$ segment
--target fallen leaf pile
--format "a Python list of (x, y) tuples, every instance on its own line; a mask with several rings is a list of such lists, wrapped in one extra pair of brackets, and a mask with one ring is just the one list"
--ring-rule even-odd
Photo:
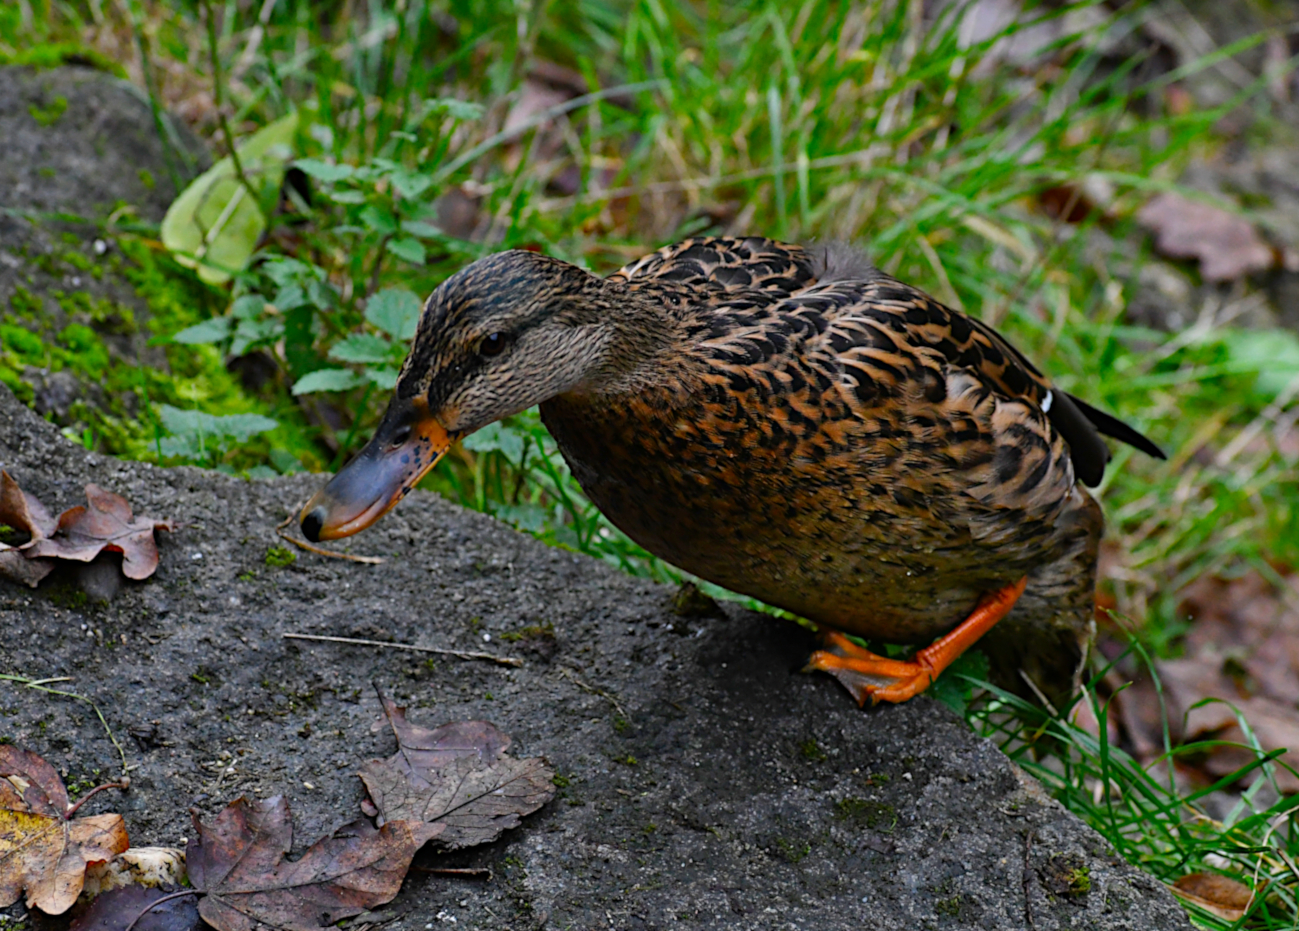
[[(95, 898), (70, 927), (77, 931), (190, 931), (206, 924), (217, 931), (322, 931), (394, 899), (419, 849), (432, 840), (441, 850), (455, 850), (492, 841), (554, 796), (553, 772), (541, 758), (518, 760), (504, 754), (511, 739), (487, 721), (456, 722), (429, 730), (406, 721), (405, 711), (380, 694), (387, 725), (397, 737), (398, 753), (388, 761), (372, 760), (361, 771), (370, 798), (361, 804), (365, 815), (318, 840), (294, 861), (287, 858), (293, 847), (292, 815), (282, 796), (259, 802), (240, 797), (207, 822), (192, 811), (194, 831), (184, 856), (189, 888), (128, 886), (111, 889)], [(67, 820), (67, 794), (52, 767), (34, 753), (0, 744), (0, 907), (13, 904), (26, 889), (28, 907), (59, 915), (76, 903), (89, 863), (105, 861), (128, 849), (125, 828), (117, 814)]]
[(84, 486), (88, 505), (69, 508), (55, 520), (35, 497), (23, 491), (7, 472), (0, 471), (0, 523), (30, 536), (26, 542), (16, 546), (0, 543), (0, 576), (35, 587), (54, 567), (56, 559), (89, 562), (102, 552), (122, 553), (122, 572), (128, 579), (146, 579), (156, 571), (160, 559), (153, 533), (157, 530), (174, 530), (172, 522), (134, 516), (127, 499), (92, 484)]
[[(1279, 760), (1299, 771), (1299, 574), (1284, 575), (1282, 588), (1255, 571), (1235, 579), (1206, 576), (1191, 584), (1183, 593), (1180, 612), (1192, 618), (1181, 658), (1155, 661), (1155, 668), (1163, 687), (1171, 738), (1176, 743), (1213, 739), (1240, 746), (1216, 746), (1197, 760), (1197, 768), (1211, 781), (1230, 774), (1255, 759), (1237, 715), (1242, 716), (1264, 750), (1288, 750)], [(1136, 758), (1147, 762), (1162, 753), (1163, 739), (1159, 697), (1147, 675), (1114, 696), (1125, 737)], [(1282, 765), (1275, 768), (1278, 787), (1284, 793), (1299, 792), (1299, 778)]]
[(71, 907), (82, 890), (88, 865), (105, 862), (128, 848), (129, 843), (122, 816), (111, 814), (72, 819), (66, 788), (55, 769), (37, 754), (9, 745), (0, 745), (0, 909), (13, 904), (26, 892), (26, 905), (51, 914), (61, 914)]
[(1245, 915), (1255, 896), (1255, 891), (1243, 883), (1222, 875), (1209, 873), (1192, 873), (1181, 877), (1168, 888), (1180, 898), (1192, 903), (1227, 921), (1239, 921)]

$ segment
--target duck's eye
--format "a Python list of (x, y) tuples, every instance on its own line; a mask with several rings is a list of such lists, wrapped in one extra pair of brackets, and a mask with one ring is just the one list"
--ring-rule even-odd
[(390, 441), (390, 446), (394, 448), (402, 446), (410, 437), (412, 430), (411, 426), (407, 425), (403, 425), (396, 430), (393, 434)]
[(499, 355), (504, 349), (507, 342), (506, 335), (499, 333), (493, 333), (483, 338), (479, 346), (479, 352), (481, 356), (491, 357)]

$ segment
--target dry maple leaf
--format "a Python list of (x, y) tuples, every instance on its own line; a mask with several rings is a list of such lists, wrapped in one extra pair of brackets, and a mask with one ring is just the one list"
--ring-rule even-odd
[(443, 830), (442, 826), (406, 821), (390, 821), (378, 830), (367, 820), (354, 821), (315, 843), (296, 862), (285, 859), (292, 846), (292, 823), (288, 803), (280, 796), (261, 802), (239, 798), (221, 811), (210, 825), (204, 825), (193, 811), (195, 835), (188, 844), (186, 858), (188, 875), (194, 889), (206, 894), (199, 900), (199, 914), (218, 931), (254, 931), (273, 928), (294, 931), (316, 931), (391, 900), (397, 894), (417, 850)]
[(71, 923), (68, 931), (125, 931), (129, 927), (135, 931), (198, 931), (202, 926), (194, 892), (181, 892), (176, 886), (152, 887), (128, 885), (105, 892), (97, 896), (84, 913)]
[(511, 739), (490, 723), (479, 721), (450, 723), (431, 730), (409, 723), (403, 709), (381, 695), (385, 715), (398, 741), (399, 751), (387, 761), (373, 760), (364, 765), (359, 774), (370, 796), (362, 810), (378, 816), (380, 822), (397, 819), (431, 822), (447, 829), (436, 838), (438, 846), (450, 851), (495, 840), (503, 831), (520, 825), (522, 817), (540, 808), (554, 796), (553, 772), (541, 758), (518, 760), (504, 755)]
[(69, 819), (76, 806), (70, 806), (65, 787), (53, 767), (35, 753), (9, 745), (0, 745), (0, 908), (14, 904), (26, 890), (26, 906), (56, 915), (66, 911), (76, 900), (83, 887), (87, 865), (106, 861), (127, 848), (129, 844), (122, 816), (111, 814)]
[(1255, 891), (1245, 884), (1229, 877), (1210, 873), (1192, 873), (1181, 877), (1168, 888), (1175, 894), (1228, 921), (1238, 921), (1244, 916), (1255, 896)]
[(102, 551), (119, 552), (123, 555), (122, 572), (128, 578), (138, 580), (149, 577), (157, 569), (159, 558), (153, 531), (174, 529), (172, 522), (134, 517), (129, 503), (122, 496), (104, 490), (93, 483), (84, 487), (89, 507), (76, 506), (65, 511), (58, 518), (58, 534), (35, 542), (30, 551), (31, 555), (90, 562)]
[(1228, 281), (1271, 268), (1275, 259), (1273, 251), (1263, 240), (1249, 221), (1225, 210), (1171, 193), (1161, 193), (1153, 198), (1138, 211), (1137, 220), (1155, 234), (1156, 248), (1164, 255), (1176, 258), (1195, 258), (1199, 260), (1201, 273), (1206, 281)]

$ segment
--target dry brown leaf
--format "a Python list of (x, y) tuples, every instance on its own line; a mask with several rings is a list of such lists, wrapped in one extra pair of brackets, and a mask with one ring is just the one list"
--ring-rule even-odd
[(1229, 281), (1271, 268), (1275, 259), (1274, 252), (1247, 220), (1225, 210), (1171, 193), (1160, 193), (1150, 200), (1137, 213), (1138, 221), (1154, 233), (1157, 251), (1169, 257), (1199, 260), (1201, 273), (1206, 281)]
[(1254, 896), (1254, 891), (1248, 885), (1220, 874), (1204, 873), (1193, 873), (1180, 877), (1170, 888), (1175, 894), (1228, 921), (1236, 921), (1243, 917), (1249, 907)]
[(194, 889), (206, 894), (199, 901), (200, 916), (219, 931), (256, 931), (269, 928), (316, 931), (394, 899), (418, 849), (445, 829), (441, 826), (408, 821), (391, 821), (377, 829), (366, 820), (354, 821), (315, 843), (296, 862), (285, 859), (292, 846), (292, 824), (288, 803), (280, 796), (259, 803), (240, 798), (229, 805), (207, 826), (193, 813), (195, 833), (186, 850), (187, 871)]
[(89, 483), (85, 488), (89, 507), (73, 507), (62, 513), (58, 521), (58, 533), (51, 537), (37, 541), (30, 551), (32, 555), (90, 562), (102, 551), (119, 552), (123, 555), (122, 572), (128, 578), (139, 580), (149, 577), (158, 567), (158, 552), (154, 536), (154, 530), (173, 530), (172, 522), (134, 517), (129, 503), (121, 496)]
[(372, 760), (364, 765), (359, 774), (370, 796), (362, 810), (379, 816), (379, 823), (392, 819), (424, 821), (446, 826), (435, 842), (444, 849), (451, 850), (493, 841), (504, 831), (520, 824), (522, 817), (540, 808), (554, 795), (553, 772), (540, 757), (520, 761), (504, 755), (511, 739), (488, 721), (455, 722), (431, 730), (408, 723), (403, 709), (380, 695), (387, 720), (398, 740), (399, 751), (387, 761)]
[(128, 885), (102, 893), (93, 900), (86, 912), (71, 923), (68, 931), (123, 931), (133, 927), (133, 931), (198, 931), (203, 926), (198, 912), (196, 896), (193, 892), (170, 898), (180, 891), (178, 887), (151, 887)]
[(54, 532), (58, 522), (51, 518), (39, 501), (21, 490), (17, 483), (7, 472), (0, 470), (0, 523), (30, 536), (30, 540), (20, 546), (10, 546), (0, 542), (0, 575), (34, 588), (54, 568), (50, 560), (28, 558), (22, 551)]
[(26, 890), (26, 905), (51, 914), (61, 914), (73, 905), (83, 887), (87, 865), (108, 860), (130, 846), (122, 817), (114, 814), (68, 819), (69, 805), (65, 787), (55, 770), (37, 754), (9, 745), (0, 745), (0, 908), (14, 904)]

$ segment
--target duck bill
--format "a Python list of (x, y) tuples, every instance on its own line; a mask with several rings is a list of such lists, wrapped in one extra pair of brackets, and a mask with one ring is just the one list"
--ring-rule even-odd
[(314, 542), (342, 538), (368, 528), (406, 496), (425, 474), (433, 468), (451, 446), (453, 439), (439, 421), (430, 415), (422, 402), (402, 402), (394, 399), (371, 441), (306, 504), (300, 515), (301, 528), (307, 539)]

